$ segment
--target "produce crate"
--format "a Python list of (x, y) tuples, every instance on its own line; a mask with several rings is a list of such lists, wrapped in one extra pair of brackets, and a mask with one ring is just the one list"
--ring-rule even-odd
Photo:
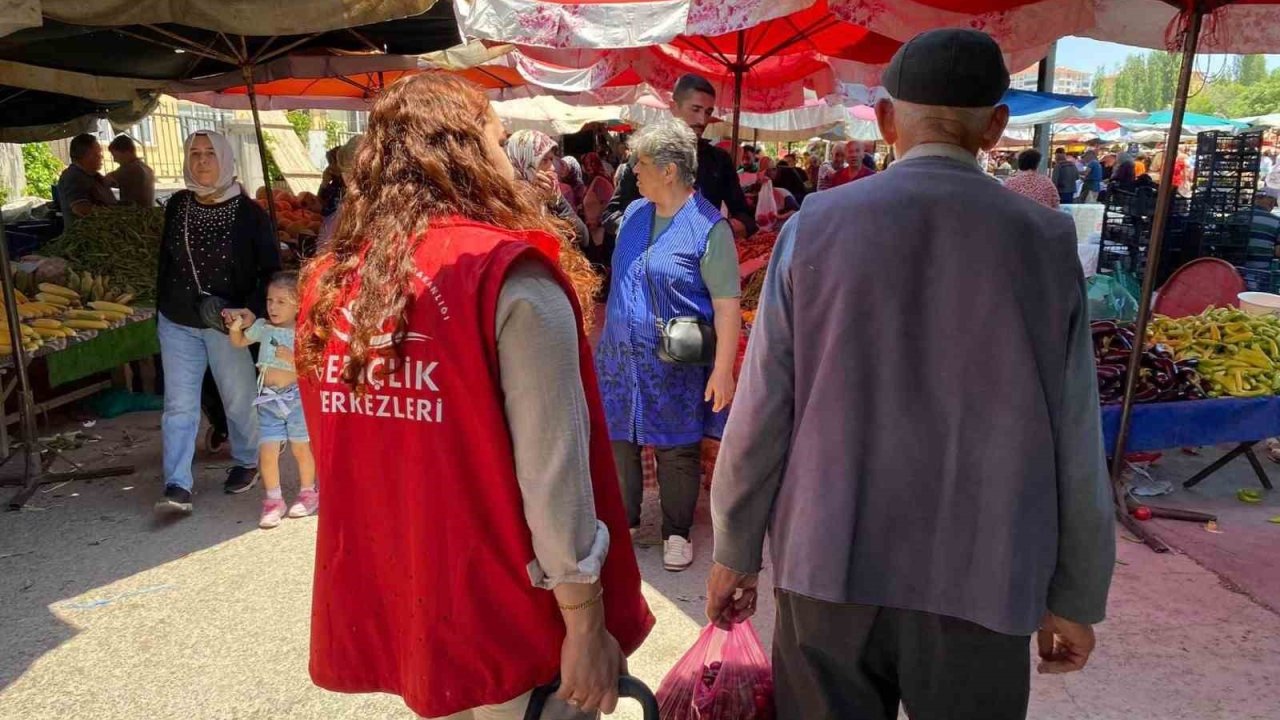
[(1243, 267), (1236, 267), (1243, 279), (1247, 290), (1257, 292), (1280, 293), (1280, 271), (1256, 269)]
[(1210, 131), (1198, 134), (1197, 157), (1191, 203), (1191, 213), (1196, 220), (1207, 225), (1226, 222), (1241, 211), (1251, 206), (1259, 183), (1262, 142), (1262, 131), (1253, 131), (1234, 135), (1220, 131)]

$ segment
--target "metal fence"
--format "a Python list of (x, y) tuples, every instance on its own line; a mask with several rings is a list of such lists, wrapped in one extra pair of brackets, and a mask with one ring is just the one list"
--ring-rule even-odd
[[(138, 147), (139, 156), (154, 170), (158, 184), (181, 184), (184, 159), (183, 144), (186, 137), (197, 130), (208, 130), (226, 133), (233, 116), (233, 112), (200, 106), (182, 106), (178, 112), (155, 112), (137, 124), (126, 129), (124, 133), (133, 138)], [(105, 147), (116, 134), (105, 121), (98, 134), (104, 145), (104, 162), (102, 172), (107, 174), (117, 167)], [(54, 154), (65, 163), (69, 162), (69, 138), (48, 143)]]
[(199, 130), (207, 130), (225, 133), (233, 114), (209, 108), (195, 107), (175, 113), (154, 113), (126, 131), (140, 146), (140, 153), (143, 159), (154, 171), (158, 179), (177, 181), (182, 179), (184, 159), (183, 146), (186, 137)]

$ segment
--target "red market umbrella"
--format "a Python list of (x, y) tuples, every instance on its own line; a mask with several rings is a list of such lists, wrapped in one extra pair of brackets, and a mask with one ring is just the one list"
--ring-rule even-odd
[[(600, 77), (623, 66), (635, 66), (643, 80), (654, 87), (670, 87), (678, 75), (694, 71), (731, 90), (736, 129), (742, 108), (744, 85), (749, 82), (758, 95), (772, 93), (777, 104), (785, 93), (798, 94), (797, 82), (817, 82), (829, 92), (835, 89), (829, 58), (881, 65), (890, 59), (900, 43), (863, 28), (832, 12), (827, 1), (783, 0), (767, 4), (760, 0), (737, 3), (678, 0), (671, 2), (540, 2), (536, 0), (457, 0), (454, 11), (467, 35), (521, 45), (530, 62), (522, 68), (534, 81), (563, 91), (571, 89), (555, 78), (569, 71), (592, 70), (591, 74), (574, 76), (578, 81)], [(535, 48), (560, 49), (560, 53), (539, 51)], [(655, 12), (662, 7), (662, 20)]]

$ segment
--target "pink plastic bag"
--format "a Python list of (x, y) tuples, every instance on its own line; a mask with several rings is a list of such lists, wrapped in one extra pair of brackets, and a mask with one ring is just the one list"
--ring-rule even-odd
[(756, 218), (758, 226), (763, 229), (771, 229), (776, 222), (779, 210), (772, 181), (766, 179), (760, 186), (758, 192), (756, 210)]
[(693, 646), (664, 678), (657, 692), (661, 720), (773, 720), (774, 714), (772, 673), (769, 661), (757, 634), (750, 622), (734, 625), (731, 631), (718, 630), (714, 625), (708, 625)]

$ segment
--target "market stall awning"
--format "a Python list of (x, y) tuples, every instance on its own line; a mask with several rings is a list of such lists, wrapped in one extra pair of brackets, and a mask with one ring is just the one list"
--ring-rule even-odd
[(137, 93), (134, 97), (103, 101), (0, 84), (0, 142), (23, 143), (49, 141), (95, 130), (99, 120), (105, 118), (120, 128), (137, 122), (153, 110), (159, 98), (158, 93)]
[[(743, 112), (740, 119), (741, 137), (752, 141), (773, 142), (786, 142), (803, 141), (830, 131), (847, 122), (848, 114), (845, 108), (814, 99), (803, 107), (770, 113)], [(638, 126), (671, 119), (671, 114), (666, 103), (652, 95), (641, 99), (623, 109), (623, 118)], [(722, 119), (725, 113), (721, 112), (719, 118), (706, 128), (706, 137), (713, 140), (730, 138), (732, 128)]]
[(193, 26), (176, 24), (103, 27), (71, 24), (46, 19), (43, 25), (0, 37), (0, 60), (94, 75), (166, 81), (184, 81), (234, 72), (287, 55), (417, 54), (450, 48), (461, 41), (449, 3), (440, 3), (423, 14), (407, 18), (314, 34), (234, 36)]
[[(1247, 124), (1216, 116), (1187, 112), (1182, 119), (1182, 126), (1185, 132), (1192, 134), (1200, 132), (1214, 130), (1230, 132), (1246, 128)], [(1169, 131), (1172, 121), (1172, 111), (1164, 110), (1149, 114), (1145, 119), (1138, 121), (1125, 121), (1121, 123), (1127, 128), (1136, 131)]]
[(1002, 102), (1010, 109), (1010, 127), (1032, 126), (1040, 124), (1057, 122), (1067, 118), (1082, 115), (1088, 116), (1092, 113), (1096, 98), (1089, 96), (1081, 96), (1012, 90), (1006, 92)]
[(579, 106), (569, 105), (549, 96), (493, 102), (492, 106), (509, 132), (524, 129), (536, 130), (555, 136), (579, 132), (585, 125), (596, 122), (611, 123), (622, 119), (624, 109), (620, 106)]
[(8, 0), (0, 17), (0, 35), (31, 27), (39, 27), (46, 18), (60, 22), (86, 26), (111, 26), (173, 23), (237, 35), (290, 35), (316, 33), (419, 15), (431, 9), (435, 0), (252, 0)]

